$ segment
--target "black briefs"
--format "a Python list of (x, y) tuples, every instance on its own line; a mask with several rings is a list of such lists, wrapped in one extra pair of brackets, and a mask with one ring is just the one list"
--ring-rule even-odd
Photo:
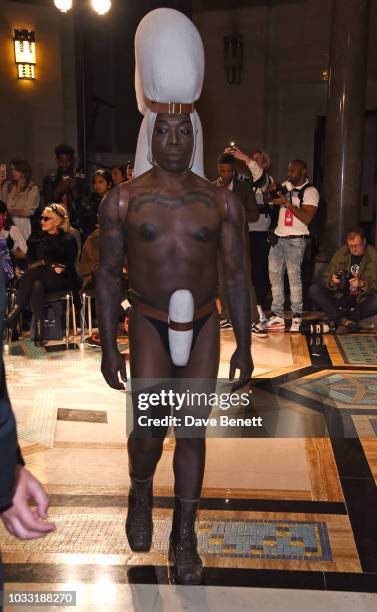
[[(168, 354), (170, 355), (170, 351), (168, 335), (169, 324), (149, 316), (143, 315), (155, 328), (159, 334), (161, 339)], [(194, 349), (196, 341), (200, 333), (205, 324), (212, 314), (212, 312), (199, 319), (193, 321), (193, 338), (191, 347), (191, 351)]]

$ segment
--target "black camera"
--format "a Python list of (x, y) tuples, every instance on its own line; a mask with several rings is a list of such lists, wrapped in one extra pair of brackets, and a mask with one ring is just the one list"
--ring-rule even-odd
[(352, 276), (345, 270), (339, 270), (335, 275), (339, 280), (340, 281), (338, 286), (341, 291), (345, 291), (348, 287), (349, 283), (349, 280)]
[(288, 193), (289, 193), (289, 189), (284, 185), (277, 185), (274, 190), (270, 191), (263, 192), (263, 200), (265, 204), (271, 204), (274, 199), (278, 199), (279, 197), (284, 196)]

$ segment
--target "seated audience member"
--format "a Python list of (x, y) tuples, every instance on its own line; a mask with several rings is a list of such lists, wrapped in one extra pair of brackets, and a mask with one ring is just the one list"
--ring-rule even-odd
[[(96, 274), (99, 266), (100, 236), (100, 230), (98, 224), (96, 229), (87, 239), (83, 248), (79, 268), (79, 272), (83, 280), (82, 290), (93, 290), (96, 286)], [(86, 344), (91, 347), (98, 348), (102, 347), (99, 334), (97, 333), (86, 339)], [(127, 297), (128, 287), (126, 267), (126, 261), (125, 259), (123, 271), (123, 279), (122, 296), (124, 300)]]
[(119, 185), (120, 184), (128, 180), (126, 170), (126, 166), (121, 164), (114, 164), (111, 169), (112, 181), (113, 186)]
[[(96, 275), (99, 265), (99, 227), (98, 224), (96, 230), (89, 235), (84, 245), (79, 266), (79, 272), (83, 279), (82, 291), (95, 289), (96, 283)], [(85, 340), (88, 346), (100, 349), (101, 345), (99, 334), (93, 334)]]
[(346, 238), (346, 244), (336, 251), (323, 275), (323, 282), (314, 284), (309, 288), (309, 296), (324, 312), (330, 321), (334, 322), (340, 332), (349, 331), (357, 331), (359, 321), (377, 314), (377, 252), (375, 248), (367, 244), (364, 234), (360, 228), (349, 232)]
[(55, 147), (55, 153), (57, 164), (57, 168), (56, 172), (49, 175), (44, 178), (43, 187), (43, 201), (45, 206), (52, 203), (61, 203), (66, 209), (69, 215), (70, 220), (73, 225), (77, 225), (78, 221), (78, 209), (83, 198), (88, 195), (89, 189), (84, 175), (75, 170), (75, 161), (74, 150), (70, 145), (62, 144)]
[(100, 203), (103, 197), (109, 192), (113, 185), (111, 171), (104, 169), (99, 169), (94, 174), (92, 179), (93, 191), (88, 198), (85, 198), (81, 203), (79, 210), (79, 225), (82, 232), (83, 240), (83, 245), (89, 235), (96, 229), (97, 221), (97, 216)]
[(17, 320), (22, 309), (30, 304), (35, 320), (35, 335), (34, 342), (36, 346), (43, 346), (43, 311), (45, 300), (45, 293), (71, 289), (78, 289), (79, 281), (75, 267), (77, 252), (77, 243), (73, 236), (62, 229), (66, 221), (66, 215), (62, 214), (60, 206), (53, 204), (44, 209), (41, 219), (41, 225), (42, 231), (31, 235), (27, 243), (28, 249), (27, 257), (28, 267), (20, 279), (15, 301), (15, 305), (4, 321), (8, 327), (12, 327)]
[(3, 183), (1, 191), (1, 198), (5, 203), (8, 211), (12, 216), (14, 223), (20, 230), (25, 240), (29, 238), (31, 231), (31, 223), (30, 218), (39, 205), (40, 199), (39, 189), (32, 180), (32, 171), (29, 163), (25, 160), (12, 160), (10, 163), (11, 179)]
[(83, 280), (83, 284), (82, 288), (83, 290), (95, 287), (95, 275), (99, 266), (99, 225), (88, 237), (84, 245), (79, 266), (79, 272)]
[(81, 253), (81, 234), (79, 230), (71, 225), (69, 215), (63, 205), (56, 203), (54, 203), (49, 206), (64, 219), (60, 227), (63, 231), (73, 236), (75, 239), (77, 247), (77, 253), (75, 266), (78, 273), (79, 268), (79, 264)]
[(25, 238), (19, 228), (15, 225), (11, 216), (7, 210), (4, 202), (0, 200), (0, 239), (5, 240), (7, 243), (8, 248), (15, 260), (21, 260), (25, 259), (27, 252), (27, 246)]

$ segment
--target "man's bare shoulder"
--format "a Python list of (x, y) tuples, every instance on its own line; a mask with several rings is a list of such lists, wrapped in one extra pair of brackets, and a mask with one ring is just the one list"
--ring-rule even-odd
[(128, 189), (135, 189), (133, 188), (139, 189), (150, 188), (152, 184), (152, 169), (151, 169), (130, 181), (121, 185), (128, 186)]

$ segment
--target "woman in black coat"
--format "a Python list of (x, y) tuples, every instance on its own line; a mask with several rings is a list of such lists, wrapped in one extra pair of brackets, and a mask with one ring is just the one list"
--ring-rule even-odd
[(41, 218), (41, 225), (42, 231), (31, 235), (27, 243), (28, 249), (27, 258), (28, 266), (19, 283), (14, 307), (5, 319), (5, 323), (9, 327), (13, 326), (17, 320), (22, 309), (29, 304), (34, 315), (36, 328), (34, 342), (36, 346), (43, 346), (43, 309), (45, 301), (45, 293), (78, 288), (79, 282), (75, 267), (75, 261), (77, 254), (77, 243), (74, 237), (63, 230), (67, 220), (67, 216), (64, 207), (58, 204), (52, 204), (44, 209)]

